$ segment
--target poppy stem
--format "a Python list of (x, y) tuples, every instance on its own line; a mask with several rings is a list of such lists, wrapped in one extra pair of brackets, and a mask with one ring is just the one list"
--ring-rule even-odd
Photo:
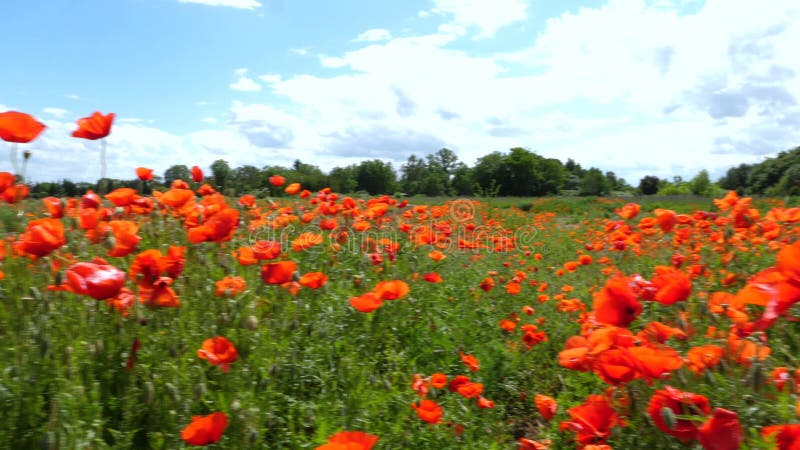
[(18, 144), (16, 143), (11, 143), (10, 146), (10, 161), (15, 175), (19, 175), (19, 168), (17, 154), (17, 150)]
[(107, 142), (104, 137), (101, 142), (100, 161), (101, 159), (101, 174), (100, 178), (102, 180), (106, 178), (107, 167), (106, 156), (107, 146)]

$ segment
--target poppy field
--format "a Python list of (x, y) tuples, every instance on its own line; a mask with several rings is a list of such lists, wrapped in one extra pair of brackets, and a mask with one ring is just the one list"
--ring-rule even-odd
[[(340, 195), (327, 189), (311, 192), (279, 175), (270, 180), (274, 198), (225, 197), (204, 181), (202, 170), (194, 168), (191, 180), (176, 180), (169, 189), (142, 196), (136, 189), (120, 188), (103, 195), (90, 191), (77, 198), (29, 199), (10, 173), (0, 173), (2, 240), (0, 254), (0, 440), (5, 448), (178, 448), (200, 444), (215, 448), (359, 449), (679, 449), (800, 449), (798, 327), (792, 305), (800, 299), (800, 210), (777, 201), (744, 199), (733, 192), (704, 204), (651, 208), (615, 199), (580, 200), (589, 206), (565, 211), (538, 200), (526, 211), (467, 198), (420, 205), (408, 199)], [(136, 171), (144, 186), (153, 175), (142, 167)]]

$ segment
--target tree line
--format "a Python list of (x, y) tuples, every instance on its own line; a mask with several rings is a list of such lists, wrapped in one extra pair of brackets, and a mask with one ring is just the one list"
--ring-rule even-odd
[[(505, 152), (492, 152), (480, 158), (471, 167), (461, 161), (452, 150), (444, 148), (423, 157), (412, 155), (396, 171), (392, 163), (375, 159), (333, 169), (326, 173), (317, 166), (296, 160), (291, 167), (269, 165), (260, 168), (250, 165), (233, 168), (222, 159), (212, 162), (206, 181), (219, 191), (231, 195), (251, 194), (279, 196), (282, 192), (269, 184), (269, 176), (280, 175), (313, 191), (328, 187), (341, 193), (396, 194), (434, 196), (520, 196), (571, 195), (602, 196), (614, 194), (675, 195), (690, 194), (712, 196), (729, 189), (745, 194), (764, 195), (800, 195), (800, 147), (756, 164), (745, 164), (729, 169), (725, 176), (716, 182), (712, 182), (707, 171), (703, 170), (689, 181), (678, 176), (669, 181), (652, 175), (643, 177), (635, 188), (611, 171), (604, 171), (595, 167), (585, 168), (570, 158), (564, 163), (557, 159), (544, 157), (524, 148), (517, 147)], [(79, 195), (87, 190), (102, 188), (106, 191), (122, 187), (134, 187), (148, 193), (153, 189), (164, 189), (177, 179), (191, 180), (190, 169), (185, 165), (173, 165), (150, 182), (144, 183), (137, 179), (104, 179), (94, 183), (77, 183), (67, 180), (31, 184), (31, 195), (35, 197)]]

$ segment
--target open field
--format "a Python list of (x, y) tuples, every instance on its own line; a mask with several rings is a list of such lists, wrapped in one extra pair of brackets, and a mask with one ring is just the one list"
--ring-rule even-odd
[[(799, 210), (778, 200), (720, 199), (431, 199), (353, 198), (288, 186), (297, 195), (272, 201), (228, 198), (186, 183), (149, 198), (123, 188), (108, 195), (2, 204), (0, 224), (6, 237), (0, 248), (0, 444), (3, 448), (178, 448), (191, 443), (227, 448), (316, 448), (340, 431), (361, 431), (378, 437), (374, 449), (588, 449), (773, 448), (776, 434), (785, 449), (800, 439), (797, 427), (767, 428), (797, 422), (800, 336), (792, 307), (800, 297)], [(189, 427), (192, 417), (224, 412), (224, 423)]]

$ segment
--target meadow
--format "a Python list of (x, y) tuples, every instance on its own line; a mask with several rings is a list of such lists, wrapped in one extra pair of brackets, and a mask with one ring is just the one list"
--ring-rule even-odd
[(541, 199), (431, 199), (347, 196), (325, 190), (310, 193), (291, 180), (271, 179), (273, 191), (289, 194), (266, 199), (222, 197), (200, 178), (172, 183), (172, 188), (146, 197), (128, 188), (76, 198), (29, 200), (8, 175), (0, 178), (5, 203), (0, 206), (0, 334), (0, 447), (13, 449), (132, 448), (167, 449), (206, 444), (209, 448), (320, 449), (677, 449), (800, 449), (798, 348), (800, 337), (792, 305), (800, 299), (800, 209), (780, 200), (741, 198), (732, 192), (720, 199), (545, 198)]

